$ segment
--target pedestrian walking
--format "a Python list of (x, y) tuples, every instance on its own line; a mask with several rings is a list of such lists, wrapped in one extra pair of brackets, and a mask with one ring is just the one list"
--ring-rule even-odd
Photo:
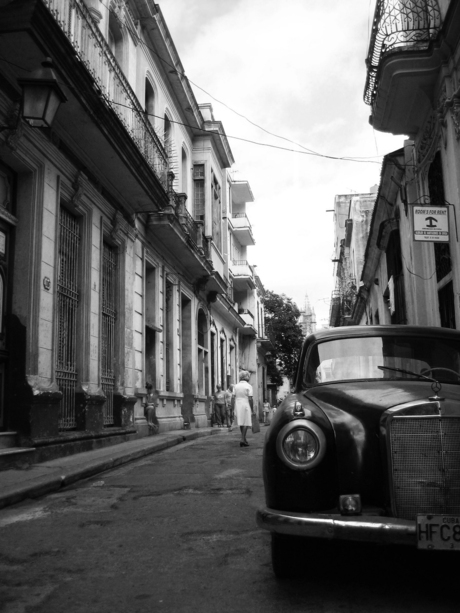
[(250, 375), (248, 371), (241, 371), (239, 374), (239, 383), (235, 385), (233, 392), (232, 401), (234, 409), (236, 423), (240, 428), (241, 436), (240, 447), (250, 446), (246, 439), (247, 429), (252, 426), (251, 414), (254, 413), (253, 402), (253, 389), (249, 382)]
[(234, 418), (234, 412), (232, 400), (234, 385), (231, 383), (225, 393), (226, 405), (226, 410), (227, 424), (229, 431), (232, 431)]
[(216, 423), (219, 428), (223, 427), (226, 420), (226, 407), (225, 409), (226, 400), (225, 396), (226, 392), (222, 391), (221, 385), (216, 385), (216, 391), (213, 397), (215, 418)]

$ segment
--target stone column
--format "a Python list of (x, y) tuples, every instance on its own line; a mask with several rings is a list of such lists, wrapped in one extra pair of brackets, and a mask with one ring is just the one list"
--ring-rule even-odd
[(84, 384), (76, 394), (76, 422), (78, 430), (94, 432), (102, 432), (104, 427), (103, 411), (103, 407), (106, 400), (106, 396), (101, 388), (90, 384)]
[(46, 384), (36, 380), (34, 377), (26, 377), (24, 393), (17, 411), (14, 415), (13, 427), (19, 430), (22, 439), (29, 442), (35, 439), (47, 439), (59, 436), (59, 412), (62, 395), (56, 383)]
[(113, 398), (114, 406), (114, 424), (116, 427), (127, 428), (134, 428), (134, 406), (137, 401), (137, 397), (134, 395), (127, 395), (119, 393), (115, 393)]

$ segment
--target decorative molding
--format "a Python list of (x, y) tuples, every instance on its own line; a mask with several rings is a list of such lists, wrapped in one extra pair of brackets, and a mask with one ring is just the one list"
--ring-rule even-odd
[(83, 210), (81, 205), (81, 201), (84, 194), (85, 193), (84, 184), (83, 184), (87, 177), (80, 171), (78, 171), (76, 176), (74, 182), (72, 183), (73, 193), (70, 198), (70, 202), (75, 208), (78, 212), (83, 213)]
[(455, 99), (451, 107), (451, 116), (454, 127), (457, 142), (460, 141), (460, 99)]
[(0, 219), (12, 225), (16, 226), (18, 223), (18, 219), (6, 210), (1, 207), (0, 208)]
[(447, 123), (446, 119), (447, 109), (446, 105), (447, 97), (447, 92), (445, 80), (442, 85), (440, 94), (438, 99), (437, 112), (438, 121), (441, 128), (441, 133), (443, 140), (444, 147), (446, 148), (447, 144)]
[(419, 167), (425, 164), (428, 158), (432, 158), (434, 156), (433, 149), (436, 149), (433, 144), (436, 142), (439, 129), (438, 113), (432, 112), (425, 123), (420, 138), (416, 143), (416, 151), (417, 163)]
[(119, 244), (125, 241), (127, 236), (134, 241), (137, 236), (136, 230), (130, 226), (123, 216), (120, 212), (121, 211), (117, 211), (112, 219), (112, 228), (110, 232), (110, 236), (112, 240)]
[(394, 218), (391, 218), (384, 221), (380, 224), (379, 229), (378, 235), (376, 243), (378, 248), (382, 251), (386, 251), (391, 233), (399, 228), (398, 220)]

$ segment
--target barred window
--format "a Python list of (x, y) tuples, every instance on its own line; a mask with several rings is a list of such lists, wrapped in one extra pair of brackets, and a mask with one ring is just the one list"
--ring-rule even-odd
[(115, 332), (116, 310), (116, 279), (117, 263), (116, 252), (114, 248), (104, 242), (103, 247), (102, 278), (102, 318), (101, 341), (101, 382), (102, 388), (107, 398), (104, 407), (104, 426), (114, 425), (113, 404), (113, 398), (115, 383), (115, 374), (114, 370), (115, 354)]
[(80, 237), (80, 231), (78, 219), (61, 206), (59, 225), (59, 237), (57, 297), (57, 348), (55, 356), (55, 366), (56, 382), (63, 395), (61, 401), (59, 419), (59, 429), (64, 430), (76, 428), (75, 399), (75, 394), (77, 379), (77, 314), (79, 302), (78, 281), (78, 272)]

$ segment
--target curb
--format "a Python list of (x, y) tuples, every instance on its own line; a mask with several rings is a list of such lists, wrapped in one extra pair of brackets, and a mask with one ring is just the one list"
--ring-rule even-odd
[[(2, 481), (0, 472), (0, 509), (16, 504), (29, 498), (37, 498), (58, 490), (82, 480), (133, 461), (145, 456), (150, 455), (185, 442), (220, 433), (219, 431), (214, 429), (209, 431), (192, 431), (171, 436), (157, 441), (151, 445), (132, 450), (117, 450), (118, 444), (110, 449), (113, 453), (111, 457), (90, 459), (79, 463), (79, 453), (72, 457), (75, 461), (75, 466), (71, 465), (65, 468), (57, 466), (53, 468), (48, 462), (40, 465), (50, 469), (51, 474), (30, 479), (27, 483), (11, 486), (6, 488), (2, 487)], [(26, 472), (18, 470), (17, 472), (25, 476)], [(139, 442), (144, 439), (137, 439), (132, 442)]]

